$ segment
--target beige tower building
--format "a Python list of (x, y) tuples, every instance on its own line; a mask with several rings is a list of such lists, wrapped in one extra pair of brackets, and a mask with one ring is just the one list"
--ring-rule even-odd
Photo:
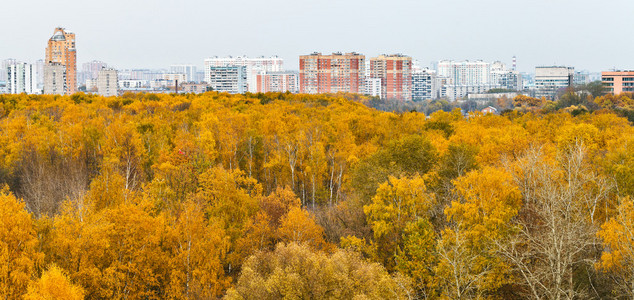
[[(44, 71), (45, 74), (52, 74), (58, 72), (59, 66), (63, 66), (65, 74), (65, 80), (62, 94), (74, 94), (77, 90), (76, 56), (75, 37), (74, 33), (67, 32), (62, 28), (59, 27), (55, 29), (53, 36), (49, 39), (46, 51), (44, 68), (54, 68), (55, 71)], [(46, 87), (47, 82), (52, 84), (53, 80), (47, 80), (45, 76), (45, 82), (44, 92), (53, 90), (57, 91), (61, 90), (59, 86), (53, 87)], [(57, 82), (55, 83), (59, 85), (61, 83)]]
[(43, 94), (55, 94), (62, 95), (66, 94), (67, 89), (66, 86), (66, 71), (65, 66), (58, 63), (48, 63), (43, 67), (44, 77)]
[(105, 68), (98, 72), (97, 79), (97, 93), (102, 96), (118, 96), (118, 77), (116, 69)]

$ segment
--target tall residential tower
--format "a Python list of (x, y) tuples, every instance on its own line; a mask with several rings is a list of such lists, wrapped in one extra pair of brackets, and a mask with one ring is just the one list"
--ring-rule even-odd
[[(65, 78), (64, 87), (55, 86), (57, 87), (46, 86), (44, 87), (45, 93), (48, 91), (63, 91), (63, 94), (74, 94), (77, 90), (76, 58), (75, 33), (66, 32), (64, 28), (59, 27), (55, 29), (53, 36), (49, 39), (45, 57), (45, 68), (54, 68), (59, 71), (59, 66), (63, 66)], [(52, 80), (48, 80), (44, 79), (45, 84), (50, 84), (54, 82), (59, 85), (63, 83)], [(52, 74), (56, 72), (45, 72), (44, 73)]]
[(354, 52), (345, 54), (339, 53), (334, 53), (331, 55), (323, 55), (320, 53), (315, 53), (308, 55), (303, 55), (299, 57), (300, 77), (300, 92), (309, 94), (328, 93), (346, 92), (351, 93), (363, 93), (365, 89), (365, 56)]
[(412, 59), (411, 57), (399, 54), (395, 54), (393, 55), (382, 55), (370, 59), (370, 73), (371, 78), (381, 78), (381, 99), (401, 101), (412, 101)]

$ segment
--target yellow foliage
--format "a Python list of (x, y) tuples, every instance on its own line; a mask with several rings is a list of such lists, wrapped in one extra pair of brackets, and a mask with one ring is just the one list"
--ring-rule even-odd
[(84, 299), (84, 292), (83, 287), (72, 284), (68, 276), (58, 267), (52, 264), (49, 269), (42, 274), (41, 278), (29, 284), (28, 291), (24, 298), (26, 300), (47, 300), (51, 299), (68, 300), (79, 300)]

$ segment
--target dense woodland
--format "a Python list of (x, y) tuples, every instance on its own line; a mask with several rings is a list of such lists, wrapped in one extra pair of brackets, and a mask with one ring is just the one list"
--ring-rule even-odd
[(0, 95), (0, 225), (0, 295), (5, 299), (481, 299), (628, 299), (634, 298), (634, 128), (626, 117), (634, 108), (631, 95), (588, 97), (566, 104), (521, 96), (506, 103), (502, 115), (462, 114), (459, 108), (426, 115), (420, 112), (384, 112), (368, 107), (375, 101), (354, 95), (226, 94), (209, 92), (201, 95), (128, 94), (107, 98), (92, 95), (54, 96)]

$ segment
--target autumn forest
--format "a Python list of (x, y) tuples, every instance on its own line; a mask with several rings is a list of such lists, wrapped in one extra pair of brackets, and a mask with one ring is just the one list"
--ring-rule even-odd
[(117, 98), (82, 94), (63, 96), (0, 95), (0, 296), (4, 299), (508, 299), (634, 299), (634, 136), (632, 95), (574, 98), (573, 93), (556, 102), (522, 96), (508, 100), (502, 114), (462, 113), (459, 107), (427, 111), (386, 112), (373, 108), (373, 100), (357, 95), (230, 94), (210, 92), (203, 94), (125, 94)]

